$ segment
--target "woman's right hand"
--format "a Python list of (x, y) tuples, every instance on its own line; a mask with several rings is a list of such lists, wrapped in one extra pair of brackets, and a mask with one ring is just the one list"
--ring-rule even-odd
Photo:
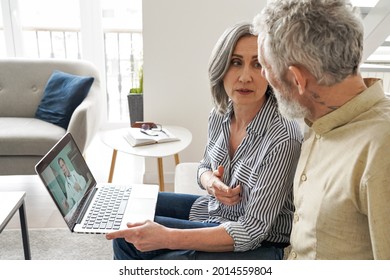
[(223, 183), (221, 179), (223, 176), (224, 169), (223, 166), (218, 166), (217, 170), (215, 170), (210, 174), (208, 174), (208, 178), (206, 182), (205, 186), (209, 194), (213, 196), (220, 202), (226, 205), (230, 205), (231, 206), (236, 204), (240, 202), (241, 198), (240, 194), (241, 190), (240, 184), (233, 188), (232, 188)]

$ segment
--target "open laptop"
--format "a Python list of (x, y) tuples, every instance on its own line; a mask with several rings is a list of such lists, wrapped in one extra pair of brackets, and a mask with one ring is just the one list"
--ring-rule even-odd
[(156, 185), (136, 184), (130, 185), (98, 184), (94, 178), (71, 134), (67, 132), (55, 145), (35, 166), (36, 171), (62, 215), (71, 232), (84, 233), (106, 233), (126, 228), (127, 222), (135, 222), (154, 219), (155, 210), (159, 187)]

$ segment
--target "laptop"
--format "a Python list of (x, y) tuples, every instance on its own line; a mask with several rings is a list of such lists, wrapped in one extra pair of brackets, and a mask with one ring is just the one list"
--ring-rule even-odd
[(68, 133), (63, 136), (45, 156), (36, 164), (35, 169), (40, 178), (63, 217), (71, 232), (82, 233), (106, 233), (127, 228), (127, 222), (137, 222), (154, 219), (156, 205), (159, 188), (158, 185), (138, 184), (126, 185), (117, 185), (110, 183), (103, 184), (97, 183), (85, 161), (71, 134)]

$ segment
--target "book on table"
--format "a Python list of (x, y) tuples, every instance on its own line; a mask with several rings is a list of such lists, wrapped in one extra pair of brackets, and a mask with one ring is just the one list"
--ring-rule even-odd
[(132, 127), (127, 129), (124, 137), (133, 147), (138, 146), (154, 144), (181, 140), (178, 138), (168, 130), (166, 128), (156, 129), (145, 129)]

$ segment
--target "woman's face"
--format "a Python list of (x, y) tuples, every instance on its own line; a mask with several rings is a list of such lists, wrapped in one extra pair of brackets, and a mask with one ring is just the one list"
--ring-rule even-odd
[(225, 91), (226, 91), (230, 99), (237, 105), (257, 104), (262, 104), (268, 84), (267, 80), (261, 75), (262, 67), (258, 61), (257, 36), (244, 36), (238, 40), (233, 52), (230, 63), (230, 65), (223, 79)]

